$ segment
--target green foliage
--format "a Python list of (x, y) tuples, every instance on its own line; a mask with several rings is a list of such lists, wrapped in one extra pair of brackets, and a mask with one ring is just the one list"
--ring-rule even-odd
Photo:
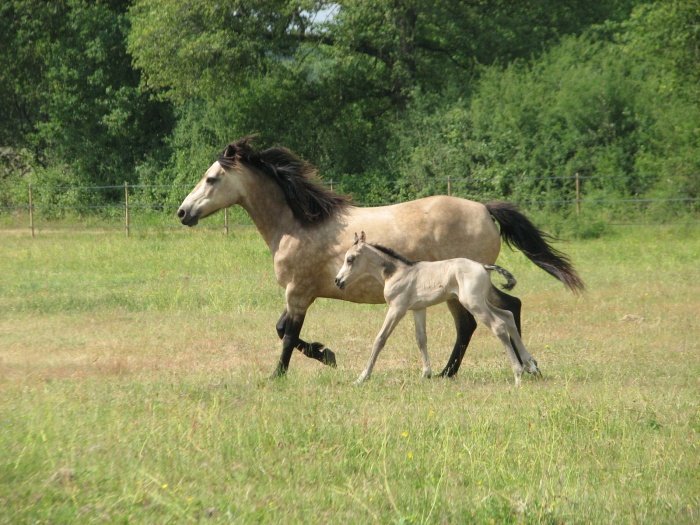
[[(0, 42), (7, 51), (0, 60), (0, 143), (4, 152), (24, 152), (21, 166), (4, 154), (0, 172), (0, 196), (5, 206), (19, 205), (13, 186), (29, 182), (55, 185), (57, 176), (78, 185), (120, 185), (124, 182), (174, 186), (140, 192), (142, 202), (171, 208), (182, 198), (181, 185), (194, 184), (229, 140), (259, 132), (258, 146), (284, 145), (314, 163), (325, 178), (363, 203), (391, 202), (446, 192), (478, 200), (507, 199), (524, 203), (532, 209), (546, 205), (548, 213), (567, 214), (575, 195), (574, 174), (580, 177), (582, 195), (586, 200), (696, 198), (700, 189), (700, 82), (698, 61), (700, 1), (605, 0), (600, 2), (383, 0), (330, 2), (323, 0), (265, 0), (251, 5), (240, 0), (151, 0), (43, 3), (32, 0), (12, 0), (0, 6)], [(651, 203), (642, 210), (669, 219), (675, 212)], [(596, 210), (599, 218), (619, 218), (621, 211), (612, 206)], [(697, 203), (683, 209), (697, 214)]]
[(86, 2), (81, 0), (53, 3), (15, 0), (3, 4), (2, 33), (8, 44), (2, 60), (9, 66), (1, 69), (5, 95), (14, 103), (2, 106), (6, 119), (0, 127), (0, 142), (14, 147), (27, 146), (34, 154), (34, 183), (55, 182), (55, 172), (60, 171), (67, 175), (63, 185), (69, 183), (109, 185), (135, 181), (135, 168), (146, 156), (159, 148), (171, 125), (170, 111), (167, 104), (153, 102), (139, 88), (140, 74), (132, 68), (124, 41), (130, 28), (125, 13), (128, 2)]

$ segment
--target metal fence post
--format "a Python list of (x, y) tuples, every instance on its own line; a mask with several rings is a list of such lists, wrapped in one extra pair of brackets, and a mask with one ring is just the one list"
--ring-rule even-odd
[(29, 184), (29, 214), (31, 234), (32, 238), (36, 237), (35, 236), (34, 222), (33, 201), (33, 191), (32, 184)]
[(580, 185), (579, 174), (577, 171), (575, 174), (575, 182), (576, 204), (576, 212), (577, 216), (580, 215)]
[(128, 183), (126, 182), (124, 183), (125, 191), (125, 224), (126, 236), (129, 237), (130, 235), (130, 223), (129, 204), (129, 200)]

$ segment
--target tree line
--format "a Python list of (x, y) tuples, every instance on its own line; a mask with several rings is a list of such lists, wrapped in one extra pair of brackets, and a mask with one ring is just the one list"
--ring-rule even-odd
[[(147, 195), (154, 203), (174, 199), (167, 186), (196, 182), (229, 140), (259, 132), (258, 146), (283, 145), (316, 164), (325, 179), (334, 181), (361, 202), (396, 201), (441, 192), (446, 178), (457, 179), (451, 193), (477, 199), (571, 199), (575, 189), (561, 177), (579, 175), (584, 182), (581, 191), (588, 197), (697, 198), (700, 188), (700, 0), (614, 0), (559, 2), (555, 0), (339, 0), (116, 0), (44, 2), (37, 0), (5, 0), (0, 11), (0, 206), (13, 206), (28, 183), (52, 186), (147, 184), (163, 186)], [(42, 198), (56, 202), (82, 203), (87, 199), (110, 200), (110, 194), (72, 194), (58, 189)]]

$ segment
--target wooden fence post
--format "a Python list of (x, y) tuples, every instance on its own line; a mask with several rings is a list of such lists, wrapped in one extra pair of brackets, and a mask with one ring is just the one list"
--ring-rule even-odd
[(129, 237), (130, 235), (130, 223), (129, 202), (129, 198), (128, 183), (126, 182), (124, 183), (125, 193), (125, 224), (126, 236)]
[(577, 171), (575, 174), (575, 182), (576, 204), (576, 212), (577, 216), (580, 215), (580, 183), (579, 174)]
[(224, 220), (225, 233), (227, 237), (229, 234), (229, 208), (225, 208), (224, 211), (224, 215), (225, 221)]
[(29, 214), (31, 234), (32, 238), (36, 237), (35, 236), (34, 222), (33, 201), (33, 191), (32, 184), (29, 184)]

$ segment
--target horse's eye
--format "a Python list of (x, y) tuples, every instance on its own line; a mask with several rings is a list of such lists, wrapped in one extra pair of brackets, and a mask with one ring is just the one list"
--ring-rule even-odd
[(355, 258), (354, 255), (353, 257), (349, 257), (347, 260), (348, 265), (349, 264), (352, 264), (354, 262)]
[(206, 179), (206, 183), (210, 184), (214, 184), (218, 179), (215, 177), (207, 177)]

